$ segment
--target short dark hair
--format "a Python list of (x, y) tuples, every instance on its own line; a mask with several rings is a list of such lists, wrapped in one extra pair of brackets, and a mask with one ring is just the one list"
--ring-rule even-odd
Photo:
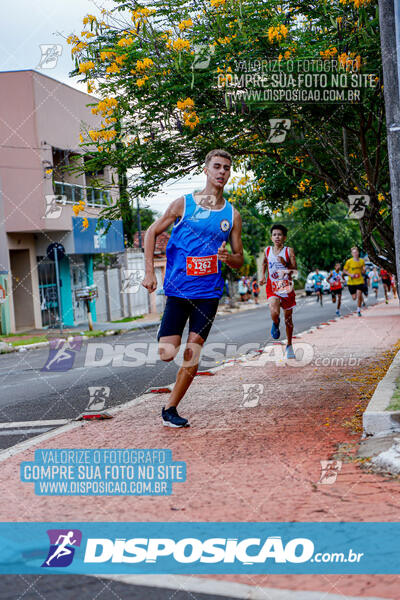
[(205, 158), (205, 165), (208, 165), (212, 158), (218, 156), (223, 157), (230, 160), (230, 161), (232, 165), (232, 157), (230, 153), (225, 150), (221, 149), (214, 149), (210, 151), (209, 151)]
[(285, 236), (287, 236), (287, 232), (288, 232), (287, 228), (283, 225), (278, 223), (271, 225), (270, 233), (272, 234), (272, 232), (276, 229), (280, 230), (283, 234)]
[(360, 252), (360, 248), (356, 245), (355, 245), (351, 247), (351, 250), (355, 249), (359, 250), (357, 251)]

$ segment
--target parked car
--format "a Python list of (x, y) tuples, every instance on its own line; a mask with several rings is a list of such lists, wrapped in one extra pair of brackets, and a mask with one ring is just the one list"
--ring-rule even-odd
[[(315, 273), (315, 271), (313, 271), (308, 274), (305, 285), (305, 289), (306, 295), (310, 295), (315, 292), (314, 291), (314, 282), (312, 278), (312, 277)], [(328, 294), (330, 291), (330, 286), (326, 278), (328, 277), (328, 272), (326, 271), (319, 270), (319, 272), (324, 278), (322, 282), (322, 289), (324, 294)]]

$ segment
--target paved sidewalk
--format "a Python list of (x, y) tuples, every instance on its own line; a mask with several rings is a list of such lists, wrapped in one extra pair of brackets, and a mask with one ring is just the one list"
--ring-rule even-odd
[[(160, 408), (166, 400), (166, 395), (146, 396), (120, 412), (110, 421), (86, 423), (41, 443), (0, 463), (0, 483), (2, 490), (1, 521), (206, 521), (398, 521), (400, 516), (400, 482), (367, 471), (356, 454), (360, 439), (362, 413), (378, 382), (388, 367), (400, 337), (400, 313), (397, 301), (391, 301), (389, 305), (380, 304), (365, 311), (362, 318), (353, 315), (306, 334), (296, 340), (299, 357), (305, 348), (312, 361), (304, 366), (269, 361), (262, 365), (257, 357), (246, 367), (240, 362), (217, 372), (214, 377), (197, 377), (179, 411), (190, 419), (192, 427), (184, 430), (173, 430), (161, 427)], [(175, 485), (171, 497), (35, 497), (32, 484), (19, 482), (20, 461), (34, 459), (34, 449), (39, 448), (171, 448), (174, 459), (187, 461), (187, 482)], [(322, 591), (344, 595), (398, 598), (399, 576), (279, 576), (233, 576), (219, 577), (257, 586)], [(321, 461), (334, 458), (343, 460), (335, 482), (330, 484), (319, 483), (321, 475)], [(264, 386), (257, 405), (245, 407), (243, 384), (260, 384)]]

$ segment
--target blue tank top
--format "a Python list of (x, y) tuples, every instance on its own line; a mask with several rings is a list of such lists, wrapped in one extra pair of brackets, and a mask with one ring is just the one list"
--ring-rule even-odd
[(166, 296), (173, 296), (192, 299), (220, 298), (223, 293), (224, 280), (221, 274), (221, 262), (217, 257), (217, 252), (223, 241), (227, 242), (233, 225), (234, 213), (233, 206), (226, 200), (222, 209), (216, 210), (208, 209), (197, 205), (192, 194), (186, 194), (184, 210), (182, 218), (176, 220), (166, 249), (167, 262), (164, 283), (164, 291)]

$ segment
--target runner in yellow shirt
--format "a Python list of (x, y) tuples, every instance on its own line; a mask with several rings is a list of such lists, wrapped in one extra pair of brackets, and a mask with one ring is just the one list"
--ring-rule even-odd
[(363, 299), (363, 294), (365, 287), (364, 276), (363, 276), (366, 270), (365, 261), (359, 256), (359, 247), (355, 246), (351, 248), (352, 258), (348, 259), (345, 264), (343, 269), (343, 273), (349, 276), (348, 284), (348, 288), (353, 300), (357, 300), (357, 313), (361, 318), (361, 306)]

